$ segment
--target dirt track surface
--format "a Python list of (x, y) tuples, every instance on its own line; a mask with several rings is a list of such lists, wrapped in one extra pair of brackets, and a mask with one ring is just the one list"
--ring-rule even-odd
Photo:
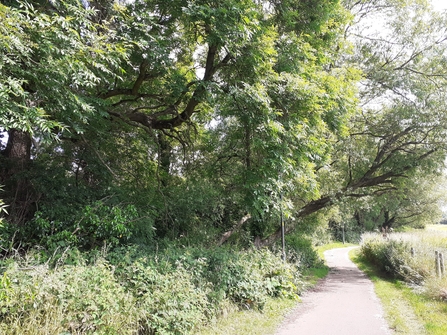
[(375, 294), (372, 282), (349, 260), (348, 253), (352, 248), (343, 248), (326, 251), (325, 255), (330, 271), (327, 277), (313, 290), (304, 295), (300, 304), (291, 314), (276, 335), (392, 335), (383, 317), (383, 311), (379, 301)]

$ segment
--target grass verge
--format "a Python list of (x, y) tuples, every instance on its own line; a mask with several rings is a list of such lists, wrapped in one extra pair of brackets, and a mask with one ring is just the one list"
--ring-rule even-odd
[(428, 230), (443, 231), (447, 231), (447, 225), (443, 224), (430, 224), (432, 225), (427, 225), (425, 229)]
[(386, 319), (389, 325), (395, 332), (395, 334), (410, 335), (436, 335), (447, 334), (447, 320), (445, 317), (447, 310), (447, 303), (431, 299), (421, 294), (417, 293), (401, 281), (385, 278), (381, 273), (360, 254), (360, 249), (350, 251), (350, 256), (354, 263), (363, 271), (367, 274), (374, 284), (376, 293), (382, 303), (384, 310)]
[(215, 325), (207, 327), (196, 333), (198, 335), (233, 335), (237, 334), (256, 335), (260, 335), (273, 334), (284, 319), (285, 315), (295, 307), (297, 302), (296, 300), (284, 298), (279, 299), (269, 298), (262, 313), (256, 310), (238, 311), (231, 311), (226, 317), (219, 319)]

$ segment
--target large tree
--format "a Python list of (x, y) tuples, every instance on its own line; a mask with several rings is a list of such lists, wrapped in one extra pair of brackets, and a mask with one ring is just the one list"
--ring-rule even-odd
[[(343, 47), (342, 28), (346, 20), (346, 13), (336, 0), (266, 2), (227, 1), (137, 1), (126, 4), (103, 1), (20, 4), (15, 2), (2, 5), (2, 63), (6, 71), (2, 72), (2, 91), (5, 97), (1, 113), (1, 127), (10, 134), (3, 152), (7, 168), (1, 173), (10, 195), (21, 194), (11, 200), (19, 211), (11, 211), (11, 221), (23, 222), (29, 219), (34, 207), (41, 208), (38, 202), (65, 199), (82, 188), (91, 199), (107, 196), (110, 189), (141, 190), (151, 195), (148, 200), (159, 212), (160, 229), (168, 229), (184, 214), (172, 215), (181, 208), (187, 208), (193, 218), (199, 212), (184, 204), (190, 204), (191, 190), (209, 183), (209, 188), (221, 190), (212, 208), (225, 208), (221, 217), (241, 217), (247, 210), (261, 224), (270, 208), (278, 210), (279, 189), (297, 192), (307, 199), (318, 192), (313, 167), (325, 161), (335, 136), (344, 130), (344, 122), (354, 106), (353, 87), (356, 74), (338, 63), (338, 50)], [(51, 169), (54, 181), (66, 179), (65, 196), (50, 197), (48, 178), (39, 182)], [(13, 165), (17, 155), (24, 164)], [(234, 190), (231, 201), (225, 193)], [(205, 207), (199, 215), (207, 215)]]
[[(370, 203), (379, 202), (385, 196), (394, 198), (394, 206), (398, 204), (405, 208), (406, 195), (402, 191), (411, 187), (418, 187), (414, 180), (421, 177), (421, 170), (427, 179), (442, 173), (446, 151), (446, 107), (445, 100), (446, 90), (445, 53), (447, 42), (445, 37), (446, 17), (433, 11), (426, 1), (372, 1), (346, 2), (347, 6), (355, 16), (353, 25), (347, 26), (346, 33), (354, 48), (352, 55), (346, 54), (345, 60), (360, 69), (363, 75), (359, 89), (359, 112), (350, 119), (349, 136), (341, 139), (334, 148), (333, 161), (319, 170), (323, 190), (322, 195), (303, 205), (296, 215), (303, 217), (341, 201), (368, 197)], [(279, 230), (263, 242), (268, 243), (278, 237)], [(421, 198), (426, 192), (420, 191)], [(401, 209), (401, 217), (406, 216)], [(291, 224), (289, 231), (295, 229)]]
[(1, 182), (5, 184), (10, 206), (10, 220), (21, 224), (32, 217), (36, 202), (40, 197), (35, 191), (28, 174), (34, 167), (29, 163), (37, 157), (39, 149), (49, 143), (63, 139), (66, 133), (79, 135), (85, 131), (91, 121), (108, 116), (100, 108), (101, 104), (94, 94), (96, 85), (117, 78), (122, 60), (127, 58), (122, 43), (115, 43), (115, 33), (111, 29), (106, 36), (101, 33), (102, 27), (91, 20), (94, 12), (84, 8), (77, 3), (59, 3), (52, 5), (46, 2), (42, 5), (38, 2), (31, 3), (7, 2), (10, 6), (0, 4), (0, 71), (0, 125), (8, 140), (2, 152), (3, 156)]
[[(147, 1), (124, 3), (105, 1), (51, 3), (35, 1), (33, 5), (8, 2), (1, 6), (1, 95), (0, 125), (9, 135), (3, 154), (2, 179), (11, 203), (10, 222), (25, 223), (39, 210), (32, 224), (48, 227), (44, 222), (58, 222), (58, 228), (78, 232), (83, 213), (93, 216), (89, 206), (97, 201), (122, 208), (128, 202), (138, 204), (143, 216), (150, 217), (160, 235), (178, 236), (197, 228), (200, 232), (213, 226), (219, 231), (231, 232), (244, 226), (248, 235), (269, 244), (277, 238), (274, 226), (281, 211), (298, 223), (300, 219), (343, 199), (379, 195), (396, 191), (402, 181), (412, 176), (415, 170), (439, 171), (444, 155), (444, 119), (442, 94), (444, 90), (442, 16), (419, 15), (427, 9), (414, 1), (376, 1), (344, 2), (354, 15), (353, 24), (349, 25), (347, 12), (338, 1), (327, 0), (301, 1)], [(387, 13), (390, 36), (377, 37), (356, 22), (377, 13)], [(361, 73), (363, 77), (358, 96), (356, 84)], [(346, 43), (347, 37), (352, 41), (353, 54)], [(414, 16), (416, 20), (401, 20), (405, 16)], [(104, 205), (95, 205), (99, 212)]]

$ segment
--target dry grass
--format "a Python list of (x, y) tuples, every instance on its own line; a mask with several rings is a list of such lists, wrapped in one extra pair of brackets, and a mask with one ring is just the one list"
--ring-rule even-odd
[(426, 230), (444, 231), (447, 231), (447, 225), (438, 224), (434, 224), (432, 225), (428, 225), (426, 226)]

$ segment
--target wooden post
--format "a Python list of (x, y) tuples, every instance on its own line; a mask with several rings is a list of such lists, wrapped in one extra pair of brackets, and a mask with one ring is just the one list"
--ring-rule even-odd
[(443, 253), (439, 253), (440, 269), (440, 276), (443, 277), (445, 273), (445, 269)]
[(440, 255), (439, 251), (435, 251), (435, 264), (436, 274), (439, 278), (441, 275), (441, 271), (440, 260), (439, 253)]

